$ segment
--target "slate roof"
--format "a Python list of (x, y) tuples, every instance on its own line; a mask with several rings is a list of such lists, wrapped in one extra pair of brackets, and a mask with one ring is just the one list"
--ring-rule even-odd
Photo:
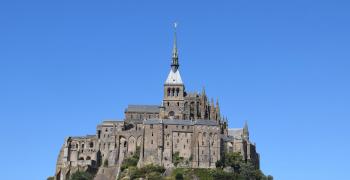
[(176, 70), (176, 72), (172, 72), (174, 71), (171, 69), (167, 78), (165, 84), (183, 84), (179, 70)]
[(127, 107), (126, 112), (130, 112), (147, 113), (159, 113), (160, 109), (160, 106), (156, 105), (128, 105), (128, 109)]
[(228, 129), (228, 135), (234, 137), (236, 139), (241, 139), (243, 133), (243, 129), (241, 128), (235, 128), (233, 129)]
[(149, 119), (147, 120), (143, 120), (144, 124), (160, 124), (177, 125), (205, 125), (214, 126), (218, 125), (216, 121), (212, 120), (198, 120), (194, 121), (190, 120), (172, 120), (168, 119), (164, 120), (158, 119)]

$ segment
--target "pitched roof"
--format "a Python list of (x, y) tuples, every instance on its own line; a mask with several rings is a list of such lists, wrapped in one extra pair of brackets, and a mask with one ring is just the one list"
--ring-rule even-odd
[(179, 70), (176, 70), (175, 72), (172, 70), (170, 70), (169, 74), (166, 80), (165, 84), (183, 84)]
[(160, 109), (161, 108), (157, 105), (128, 105), (128, 109), (127, 107), (126, 112), (138, 112), (145, 113), (143, 112), (148, 113), (159, 113)]

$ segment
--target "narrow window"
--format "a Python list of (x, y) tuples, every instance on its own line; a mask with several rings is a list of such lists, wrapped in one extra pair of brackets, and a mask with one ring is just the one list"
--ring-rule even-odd
[(165, 125), (166, 130), (168, 127), (168, 125)]
[(153, 133), (152, 131), (152, 135), (153, 137)]
[(184, 144), (184, 150), (186, 146)]
[(153, 144), (153, 140), (151, 140), (151, 144)]
[(184, 126), (182, 126), (182, 129), (184, 129)]
[(150, 128), (153, 129), (153, 124), (152, 125), (151, 123)]

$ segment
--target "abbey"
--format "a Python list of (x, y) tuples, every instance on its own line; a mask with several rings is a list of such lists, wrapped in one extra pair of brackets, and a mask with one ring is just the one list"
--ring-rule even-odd
[(243, 128), (229, 129), (227, 119), (223, 117), (220, 111), (219, 102), (214, 103), (213, 99), (209, 100), (204, 89), (199, 93), (195, 93), (186, 92), (185, 86), (182, 80), (179, 69), (179, 59), (175, 33), (172, 55), (172, 59), (170, 71), (164, 84), (163, 95), (163, 102), (159, 105), (130, 105), (126, 108), (124, 119), (119, 121), (105, 121), (98, 125), (96, 130), (96, 134), (80, 137), (72, 136), (66, 138), (58, 156), (55, 175), (55, 180), (64, 180), (69, 179), (70, 175), (77, 171), (95, 170), (97, 173), (95, 179), (116, 179), (120, 171), (120, 165), (126, 157), (131, 156), (136, 153), (140, 153), (138, 165), (140, 167), (150, 164), (155, 164), (170, 168), (174, 167), (173, 156), (177, 156), (182, 157), (183, 161), (176, 165), (181, 167), (196, 168), (215, 168), (216, 163), (225, 152), (240, 152), (244, 160), (250, 160), (259, 169), (259, 155), (256, 151), (256, 147), (249, 139), (249, 133), (247, 123)]

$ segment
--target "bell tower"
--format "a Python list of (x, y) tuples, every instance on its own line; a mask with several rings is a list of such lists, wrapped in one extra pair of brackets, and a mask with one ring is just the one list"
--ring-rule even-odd
[(172, 53), (172, 57), (171, 68), (167, 78), (164, 84), (163, 108), (163, 112), (161, 116), (163, 116), (160, 118), (167, 119), (183, 119), (184, 104), (185, 90), (184, 84), (183, 84), (179, 70), (178, 51), (177, 46), (177, 42), (176, 29), (177, 25), (175, 22), (174, 27), (174, 39)]

